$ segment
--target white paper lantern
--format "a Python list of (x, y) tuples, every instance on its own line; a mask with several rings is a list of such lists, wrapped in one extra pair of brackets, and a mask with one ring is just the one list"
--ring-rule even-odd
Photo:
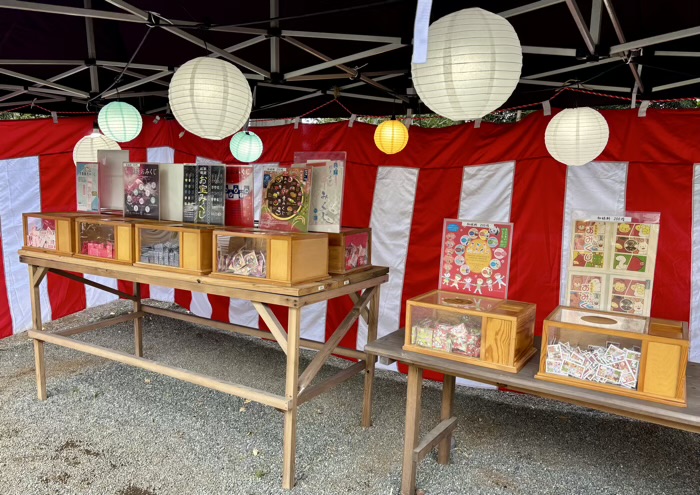
[(583, 108), (564, 109), (552, 118), (547, 127), (545, 134), (545, 142), (547, 150), (553, 158), (562, 163), (572, 166), (580, 166), (590, 162), (599, 156), (606, 146), (609, 138), (609, 127), (603, 115), (588, 106)]
[(435, 113), (456, 121), (478, 119), (499, 108), (510, 97), (519, 81), (522, 65), (522, 51), (516, 32), (507, 20), (497, 15), (479, 8), (469, 8), (448, 15), (434, 22), (429, 28), (427, 61), (423, 64), (412, 64), (412, 74), (413, 84), (421, 100)]
[(95, 129), (93, 133), (80, 139), (76, 144), (73, 151), (73, 160), (77, 167), (77, 162), (97, 162), (98, 160), (97, 154), (99, 150), (120, 150), (121, 148), (118, 143), (106, 136), (105, 136)]
[(258, 135), (250, 131), (242, 131), (237, 133), (231, 138), (230, 147), (232, 154), (239, 162), (249, 163), (255, 161), (262, 155), (263, 149), (263, 143)]
[(111, 102), (101, 109), (98, 115), (98, 122), (100, 130), (108, 137), (117, 142), (127, 142), (132, 140), (138, 136), (142, 129), (142, 118), (138, 110), (130, 104), (123, 102)]
[(243, 127), (249, 117), (252, 106), (252, 94), (248, 83), (241, 71), (233, 65), (222, 60), (208, 57), (199, 57), (185, 63), (177, 70), (171, 80), (169, 88), (169, 104), (175, 118), (189, 132), (201, 137), (214, 140), (219, 140), (231, 135)]

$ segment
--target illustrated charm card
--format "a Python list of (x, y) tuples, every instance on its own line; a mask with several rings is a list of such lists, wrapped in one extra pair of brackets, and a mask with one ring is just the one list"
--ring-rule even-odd
[(160, 214), (159, 201), (160, 197), (159, 176), (159, 164), (145, 163), (125, 163), (123, 167), (124, 175), (124, 217), (145, 218), (155, 220), (160, 220)]
[(659, 233), (660, 213), (630, 212), (624, 215), (597, 215), (584, 212), (574, 212), (566, 304), (573, 307), (609, 311), (642, 316), (649, 316), (651, 308), (651, 299)]
[(290, 168), (269, 168), (264, 170), (263, 181), (262, 207), (261, 211), (260, 228), (264, 229), (294, 232), (307, 232), (309, 223), (309, 213), (312, 177), (312, 167), (303, 166)]
[(77, 163), (76, 168), (76, 184), (77, 206), (77, 211), (100, 212), (99, 187), (99, 166), (97, 162), (91, 162), (89, 163)]
[(439, 289), (456, 292), (484, 295), (495, 298), (506, 299), (508, 290), (513, 223), (471, 221), (447, 218), (444, 222), (441, 258), (441, 273)]
[(297, 152), (294, 156), (295, 163), (311, 166), (313, 170), (313, 176), (308, 231), (339, 233), (341, 228), (346, 159), (346, 152)]

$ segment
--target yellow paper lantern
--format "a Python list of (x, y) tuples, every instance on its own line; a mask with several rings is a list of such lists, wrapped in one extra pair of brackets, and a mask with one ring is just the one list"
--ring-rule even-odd
[(404, 149), (407, 144), (409, 136), (408, 130), (404, 124), (397, 120), (390, 120), (382, 123), (375, 129), (374, 139), (375, 143), (379, 150), (387, 154), (395, 154)]

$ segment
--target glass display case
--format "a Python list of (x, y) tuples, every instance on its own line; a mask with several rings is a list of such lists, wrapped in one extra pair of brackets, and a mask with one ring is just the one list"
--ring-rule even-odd
[(371, 228), (351, 228), (343, 227), (340, 233), (329, 233), (329, 273), (336, 274), (343, 274), (350, 273), (367, 269), (371, 267)]
[(328, 278), (328, 234), (307, 234), (231, 228), (214, 232), (214, 250), (215, 266), (211, 276), (246, 280), (257, 280), (277, 284), (290, 285)]
[(535, 305), (513, 301), (457, 294), (444, 291), (434, 291), (408, 300), (406, 312), (406, 340), (403, 349), (516, 373), (535, 354), (534, 339)]
[(95, 216), (93, 217), (76, 217), (75, 222), (75, 235), (76, 241), (75, 256), (91, 259), (106, 260), (111, 262), (132, 264), (134, 260), (133, 231), (133, 222), (121, 218), (104, 216)]
[(681, 322), (577, 308), (559, 306), (544, 322), (540, 368), (537, 378), (622, 395), (627, 395), (675, 405), (685, 405), (685, 369), (687, 364), (688, 350), (687, 324)]
[(24, 249), (39, 251), (70, 256), (73, 254), (73, 219), (75, 214), (65, 213), (27, 213), (23, 214), (24, 242)]
[(136, 247), (137, 259), (134, 265), (140, 265), (152, 268), (171, 270), (194, 274), (208, 274), (212, 269), (212, 233), (215, 228), (208, 226), (158, 222), (160, 223), (139, 223), (135, 224), (136, 234)]

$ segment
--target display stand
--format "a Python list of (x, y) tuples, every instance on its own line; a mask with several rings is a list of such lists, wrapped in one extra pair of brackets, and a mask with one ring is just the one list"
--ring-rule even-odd
[[(534, 379), (539, 367), (539, 355), (533, 357), (518, 374), (486, 368), (403, 350), (405, 335), (404, 330), (400, 330), (367, 344), (368, 362), (379, 357), (408, 364), (408, 381), (406, 405), (406, 416), (401, 495), (414, 495), (416, 487), (416, 474), (418, 463), (437, 446), (439, 464), (449, 464), (451, 439), (457, 420), (453, 413), (453, 407), (456, 377), (460, 377), (546, 398), (565, 402), (639, 420), (693, 432), (700, 434), (700, 364), (689, 363), (687, 371), (687, 408), (682, 409), (671, 405), (660, 404)], [(424, 369), (443, 373), (445, 377), (443, 386), (440, 422), (421, 439), (420, 432), (422, 383)]]
[[(273, 407), (284, 413), (283, 459), (283, 487), (290, 490), (294, 485), (297, 410), (300, 405), (328, 391), (358, 374), (365, 373), (362, 426), (371, 426), (371, 399), (376, 357), (338, 346), (359, 316), (366, 320), (368, 327), (368, 343), (376, 340), (379, 310), (379, 286), (388, 280), (388, 268), (378, 267), (345, 276), (337, 276), (318, 282), (285, 287), (183, 274), (147, 268), (20, 250), (20, 261), (29, 265), (33, 329), (27, 333), (34, 341), (38, 398), (45, 401), (47, 397), (44, 343), (54, 344), (144, 369)], [(220, 329), (268, 339), (273, 336), (286, 356), (286, 395), (279, 395), (171, 366), (143, 357), (143, 317), (147, 314), (159, 315)], [(133, 312), (84, 326), (49, 332), (42, 328), (39, 286), (48, 272), (112, 293), (133, 302)], [(231, 297), (250, 301), (270, 329), (271, 333), (248, 327), (230, 324), (143, 304), (141, 298), (141, 283)], [(300, 338), (301, 308), (310, 304), (349, 295), (355, 305), (325, 344)], [(70, 336), (111, 326), (128, 321), (134, 321), (135, 355), (72, 339)], [(312, 384), (319, 370), (332, 354), (357, 359), (355, 363), (321, 382)], [(134, 296), (84, 278), (71, 272), (84, 273), (134, 282)], [(299, 347), (317, 350), (317, 355), (299, 376)], [(270, 308), (271, 304), (288, 307), (288, 328), (284, 329)]]

